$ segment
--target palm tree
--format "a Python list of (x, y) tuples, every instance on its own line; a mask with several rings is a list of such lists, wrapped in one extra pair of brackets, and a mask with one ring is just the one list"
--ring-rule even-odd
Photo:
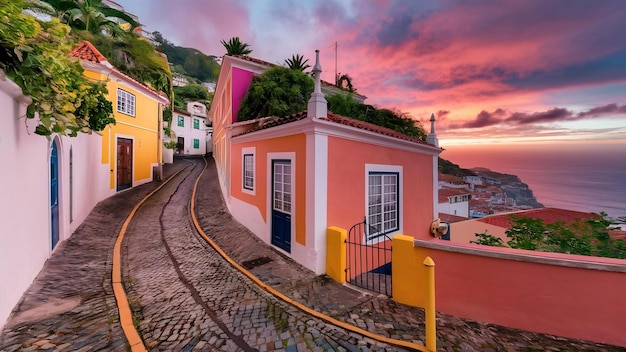
[(304, 56), (297, 54), (296, 55), (292, 55), (292, 58), (288, 59), (285, 60), (285, 64), (291, 69), (303, 71), (310, 67), (311, 66), (307, 64), (308, 60), (308, 59), (304, 60)]
[(355, 92), (356, 90), (353, 86), (351, 80), (352, 82), (352, 78), (347, 74), (345, 74), (341, 75), (340, 72), (337, 77), (337, 86), (341, 88), (346, 89), (350, 92)]
[(109, 7), (100, 0), (36, 0), (31, 3), (38, 3), (40, 8), (47, 5), (52, 12), (64, 23), (75, 29), (81, 30), (85, 30), (91, 33), (100, 33), (104, 30), (114, 34), (122, 32), (118, 22), (112, 19), (122, 20), (130, 25), (130, 31), (139, 26), (140, 24), (128, 14), (123, 11)]
[(247, 43), (242, 43), (238, 37), (232, 37), (227, 43), (225, 40), (221, 40), (221, 44), (225, 47), (227, 51), (227, 55), (249, 55), (252, 51)]

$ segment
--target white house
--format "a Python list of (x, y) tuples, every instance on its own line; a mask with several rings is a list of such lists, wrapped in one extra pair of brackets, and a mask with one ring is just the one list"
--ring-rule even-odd
[(461, 189), (444, 188), (438, 190), (438, 209), (439, 213), (454, 215), (469, 218), (470, 215), (469, 202), (471, 198), (471, 194), (467, 190)]
[(207, 144), (212, 146), (211, 137), (212, 129), (207, 124), (207, 113), (206, 106), (199, 102), (189, 102), (187, 105), (187, 110), (174, 109), (172, 119), (172, 124), (171, 128), (172, 132), (172, 140), (178, 142), (176, 153), (184, 155), (204, 155), (210, 152), (212, 148), (207, 148)]
[(20, 88), (0, 72), (0, 119), (5, 127), (0, 137), (0, 162), (6, 170), (1, 177), (0, 190), (3, 200), (0, 205), (0, 283), (0, 329), (4, 326), (11, 311), (58, 245), (73, 233), (99, 201), (109, 196), (109, 164), (101, 164), (102, 146), (102, 137), (99, 133), (83, 134), (73, 138), (55, 135), (49, 140), (33, 133), (38, 121), (24, 120), (26, 109), (31, 99), (23, 95)]

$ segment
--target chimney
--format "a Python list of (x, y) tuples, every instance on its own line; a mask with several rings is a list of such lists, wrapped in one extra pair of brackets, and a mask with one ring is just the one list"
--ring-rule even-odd
[(434, 123), (435, 125), (435, 121), (434, 112), (431, 116), (430, 120), (431, 124), (431, 128), (430, 132), (427, 137), (426, 142), (435, 146), (435, 147), (439, 147), (438, 140), (438, 139), (435, 132), (435, 128)]
[(323, 118), (327, 117), (327, 102), (323, 95), (321, 91), (321, 75), (322, 69), (319, 63), (319, 50), (315, 50), (316, 54), (316, 61), (312, 71), (315, 81), (315, 86), (314, 91), (311, 96), (308, 102), (308, 109), (307, 116), (313, 118)]

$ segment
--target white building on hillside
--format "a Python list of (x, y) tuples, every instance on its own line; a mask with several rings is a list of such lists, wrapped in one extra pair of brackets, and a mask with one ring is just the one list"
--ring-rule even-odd
[(211, 136), (212, 128), (207, 125), (207, 121), (206, 106), (199, 102), (189, 102), (187, 105), (187, 110), (174, 109), (171, 128), (172, 132), (172, 140), (177, 142), (176, 153), (184, 155), (204, 155), (211, 152), (212, 148), (206, 146), (212, 146)]
[(469, 202), (471, 198), (471, 194), (467, 190), (461, 189), (453, 189), (445, 188), (438, 190), (438, 212), (453, 215), (469, 218), (470, 216)]

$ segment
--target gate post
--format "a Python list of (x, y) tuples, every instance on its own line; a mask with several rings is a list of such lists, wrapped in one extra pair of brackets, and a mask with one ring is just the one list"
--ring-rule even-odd
[(435, 297), (435, 264), (431, 257), (427, 256), (423, 262), (426, 272), (426, 292), (425, 317), (426, 339), (426, 346), (429, 351), (436, 351), (436, 320)]
[(420, 307), (424, 307), (424, 303), (422, 291), (420, 286), (423, 282), (421, 275), (424, 270), (415, 252), (413, 237), (404, 235), (395, 235), (392, 240), (392, 295), (394, 300), (400, 303)]
[(346, 282), (345, 278), (346, 262), (346, 246), (347, 230), (333, 226), (327, 229), (327, 238), (326, 261), (326, 274), (334, 280), (342, 284)]

